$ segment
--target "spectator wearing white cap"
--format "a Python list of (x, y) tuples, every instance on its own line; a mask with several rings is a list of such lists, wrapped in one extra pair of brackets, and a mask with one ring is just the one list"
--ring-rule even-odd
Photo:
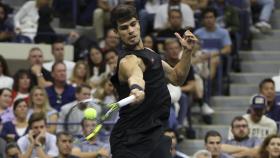
[[(257, 94), (252, 96), (250, 103), (249, 113), (242, 116), (247, 120), (250, 130), (249, 138), (250, 137), (256, 137), (262, 139), (263, 139), (269, 135), (278, 133), (277, 132), (277, 126), (275, 121), (271, 119), (264, 115), (265, 109), (267, 105), (267, 101), (265, 97), (263, 95)], [(232, 138), (232, 134), (230, 131), (229, 138)]]

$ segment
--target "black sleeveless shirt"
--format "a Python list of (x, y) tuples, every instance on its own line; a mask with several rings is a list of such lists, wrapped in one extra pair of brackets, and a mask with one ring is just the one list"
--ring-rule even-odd
[[(145, 81), (145, 97), (144, 101), (140, 104), (136, 105), (129, 105), (124, 107), (120, 109), (119, 115), (120, 117), (118, 121), (115, 125), (111, 135), (111, 143), (112, 153), (114, 153), (115, 148), (121, 147), (123, 144), (125, 148), (129, 148), (134, 145), (138, 146), (142, 144), (144, 149), (145, 148), (152, 150), (154, 146), (157, 142), (168, 122), (169, 115), (169, 111), (171, 103), (170, 95), (168, 90), (161, 59), (160, 55), (149, 49), (145, 49), (140, 50), (128, 51), (119, 57), (119, 61), (127, 55), (133, 54), (142, 59), (146, 67), (143, 77)], [(116, 88), (121, 100), (129, 95), (130, 91), (129, 87), (127, 83), (120, 82), (118, 78), (118, 74), (116, 73), (112, 78), (112, 83)], [(118, 73), (118, 66), (117, 71)]]

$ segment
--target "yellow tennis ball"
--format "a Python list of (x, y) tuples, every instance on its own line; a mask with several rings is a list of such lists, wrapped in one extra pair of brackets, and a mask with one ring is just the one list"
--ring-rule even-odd
[(84, 117), (87, 119), (95, 119), (97, 115), (97, 113), (95, 109), (93, 108), (86, 108), (88, 109), (84, 110)]

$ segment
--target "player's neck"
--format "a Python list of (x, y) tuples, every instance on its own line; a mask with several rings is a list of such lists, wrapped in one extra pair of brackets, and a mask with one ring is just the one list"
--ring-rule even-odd
[(125, 45), (125, 49), (130, 50), (140, 50), (144, 49), (144, 46), (142, 40), (140, 40), (138, 44), (134, 45)]

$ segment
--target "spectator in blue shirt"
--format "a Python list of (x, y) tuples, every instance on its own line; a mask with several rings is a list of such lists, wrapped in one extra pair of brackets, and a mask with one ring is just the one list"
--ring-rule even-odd
[(67, 83), (66, 80), (66, 65), (62, 62), (56, 62), (52, 67), (52, 76), (54, 80), (54, 84), (51, 86), (46, 88), (47, 94), (48, 92), (49, 99), (51, 106), (59, 112), (61, 108), (61, 106), (71, 102), (75, 100), (75, 88)]
[(275, 99), (276, 94), (275, 87), (275, 83), (271, 78), (267, 78), (263, 80), (262, 80), (259, 85), (259, 93), (265, 96), (267, 100), (266, 115), (268, 117), (272, 119), (279, 124), (278, 122), (280, 121), (280, 105), (279, 101), (278, 104)]
[(211, 57), (211, 70), (210, 70), (212, 79), (215, 76), (216, 72), (216, 68), (219, 63), (220, 62), (218, 57), (221, 55), (226, 55), (231, 53), (231, 47), (232, 43), (230, 38), (229, 33), (226, 29), (219, 27), (216, 23), (217, 13), (215, 9), (211, 8), (207, 8), (202, 11), (203, 23), (204, 27), (198, 28), (194, 33), (200, 40), (202, 44), (202, 51), (205, 55), (206, 59)]

